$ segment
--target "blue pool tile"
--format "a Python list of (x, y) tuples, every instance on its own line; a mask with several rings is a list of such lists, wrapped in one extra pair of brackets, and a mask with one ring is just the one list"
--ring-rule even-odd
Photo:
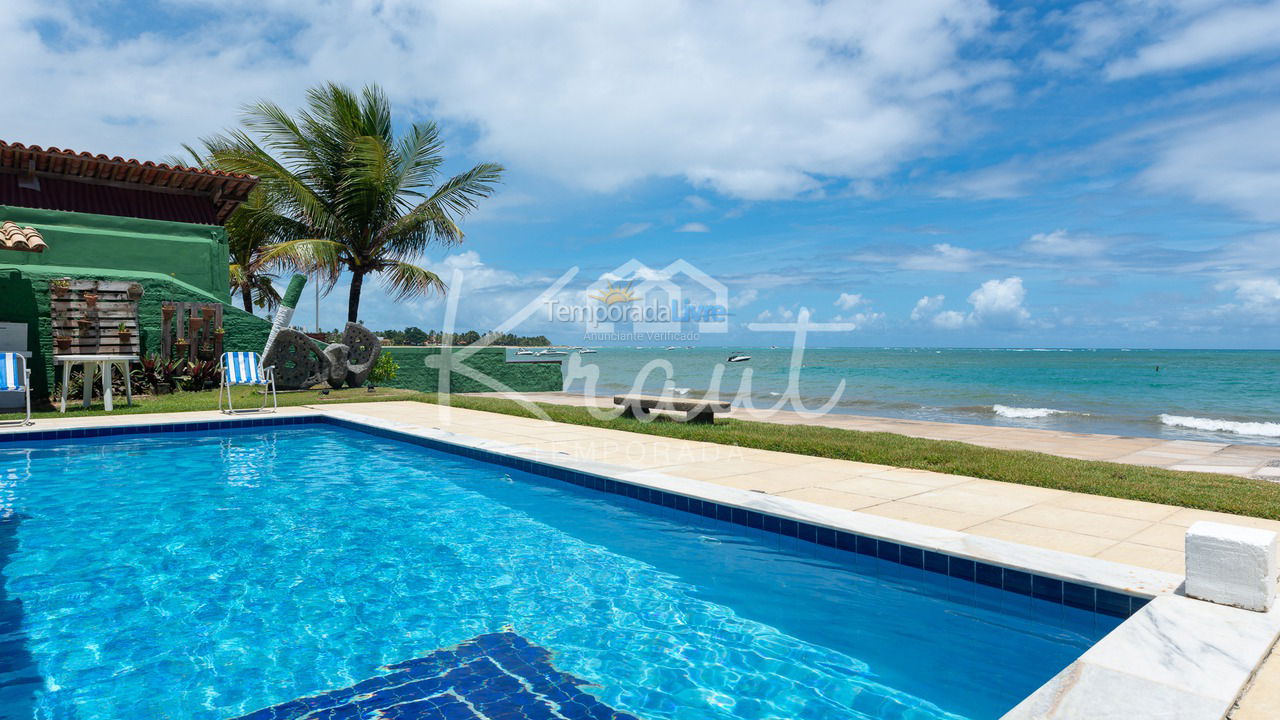
[(1038, 575), (1032, 576), (1032, 594), (1035, 598), (1049, 601), (1061, 604), (1063, 601), (1063, 581)]
[(924, 568), (924, 551), (918, 548), (902, 545), (900, 551), (900, 562), (904, 565), (913, 568)]
[(1150, 602), (1150, 598), (1134, 597), (1130, 597), (1130, 614), (1136, 613), (1144, 607)]
[(933, 551), (926, 550), (924, 553), (924, 569), (930, 572), (946, 575), (949, 575), (949, 561), (950, 557), (944, 554)]
[(1095, 610), (1100, 613), (1123, 618), (1128, 616), (1131, 610), (1130, 603), (1130, 596), (1103, 589), (1097, 589)]
[(816, 527), (816, 540), (817, 544), (828, 547), (836, 547), (836, 533), (833, 529), (822, 527)]
[(810, 524), (801, 522), (797, 524), (797, 536), (801, 541), (808, 542), (816, 542), (816, 527)]
[(1076, 583), (1063, 582), (1063, 603), (1067, 606), (1093, 612), (1096, 604), (1094, 588)]
[(876, 556), (883, 560), (887, 560), (894, 563), (898, 563), (900, 559), (900, 551), (901, 547), (899, 544), (880, 539), (877, 544), (877, 549)]
[(874, 538), (858, 535), (856, 542), (856, 552), (864, 555), (875, 556), (877, 553), (877, 543)]
[(841, 550), (846, 551), (856, 552), (857, 535), (842, 531), (836, 531), (836, 547)]
[(974, 580), (975, 574), (975, 562), (971, 560), (962, 558), (950, 557), (949, 574), (951, 577), (970, 581)]
[(778, 517), (771, 515), (763, 515), (762, 520), (762, 529), (766, 532), (775, 533), (780, 533), (780, 526), (781, 522)]
[(976, 581), (981, 584), (990, 587), (999, 588), (1003, 588), (1003, 568), (993, 565), (980, 562), (976, 564), (975, 571)]
[(749, 528), (758, 529), (763, 529), (764, 517), (761, 513), (753, 511), (747, 511), (746, 523)]
[(1004, 589), (1018, 594), (1030, 596), (1032, 593), (1032, 575), (1026, 572), (1007, 568), (1004, 571)]
[(779, 533), (785, 537), (793, 538), (798, 537), (799, 529), (799, 522), (790, 519), (782, 518), (779, 521)]

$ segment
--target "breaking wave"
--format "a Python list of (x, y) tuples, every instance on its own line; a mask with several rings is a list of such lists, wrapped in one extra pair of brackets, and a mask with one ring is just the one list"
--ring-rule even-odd
[(992, 406), (992, 411), (999, 416), (1009, 418), (1027, 419), (1044, 418), (1052, 415), (1067, 414), (1070, 412), (1051, 408), (1034, 408), (1014, 407), (997, 404)]
[(1251, 422), (1162, 414), (1158, 417), (1163, 425), (1218, 432), (1224, 432), (1265, 437), (1280, 437), (1280, 423), (1268, 422)]

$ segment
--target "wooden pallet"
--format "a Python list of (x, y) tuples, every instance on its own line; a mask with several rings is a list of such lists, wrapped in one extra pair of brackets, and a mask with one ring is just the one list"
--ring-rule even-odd
[[(198, 359), (200, 345), (207, 343), (212, 346), (211, 359), (215, 361), (219, 359), (223, 350), (223, 337), (214, 332), (217, 328), (222, 327), (223, 317), (223, 305), (218, 303), (163, 302), (162, 306), (161, 357), (173, 359), (185, 359), (192, 363)], [(178, 339), (185, 339), (188, 343), (184, 352), (178, 352)], [(192, 317), (202, 320), (198, 324), (202, 326), (196, 331), (192, 331)]]
[[(136, 355), (140, 352), (139, 326), (137, 320), (137, 303), (128, 297), (127, 291), (134, 283), (123, 281), (71, 280), (67, 291), (60, 297), (52, 292), (50, 308), (53, 336), (69, 337), (72, 341), (70, 347), (63, 349), (54, 340), (53, 355), (84, 354)], [(90, 307), (84, 296), (91, 293), (99, 295), (95, 307)], [(119, 332), (121, 324), (131, 333), (123, 339)]]

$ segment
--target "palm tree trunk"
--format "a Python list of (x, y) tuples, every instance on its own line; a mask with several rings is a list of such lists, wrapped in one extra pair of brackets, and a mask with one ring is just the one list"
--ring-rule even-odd
[(349, 295), (348, 312), (348, 322), (358, 322), (358, 314), (364, 273), (359, 270), (353, 270)]
[(243, 307), (246, 312), (252, 313), (252, 289), (247, 283), (242, 289), (242, 295)]

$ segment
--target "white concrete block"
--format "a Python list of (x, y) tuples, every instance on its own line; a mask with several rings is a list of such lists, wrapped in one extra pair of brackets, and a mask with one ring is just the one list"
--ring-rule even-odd
[(1200, 521), (1189, 527), (1185, 538), (1186, 594), (1191, 597), (1216, 603), (1258, 611), (1268, 611), (1275, 600), (1277, 577), (1277, 534), (1270, 531), (1221, 523)]

